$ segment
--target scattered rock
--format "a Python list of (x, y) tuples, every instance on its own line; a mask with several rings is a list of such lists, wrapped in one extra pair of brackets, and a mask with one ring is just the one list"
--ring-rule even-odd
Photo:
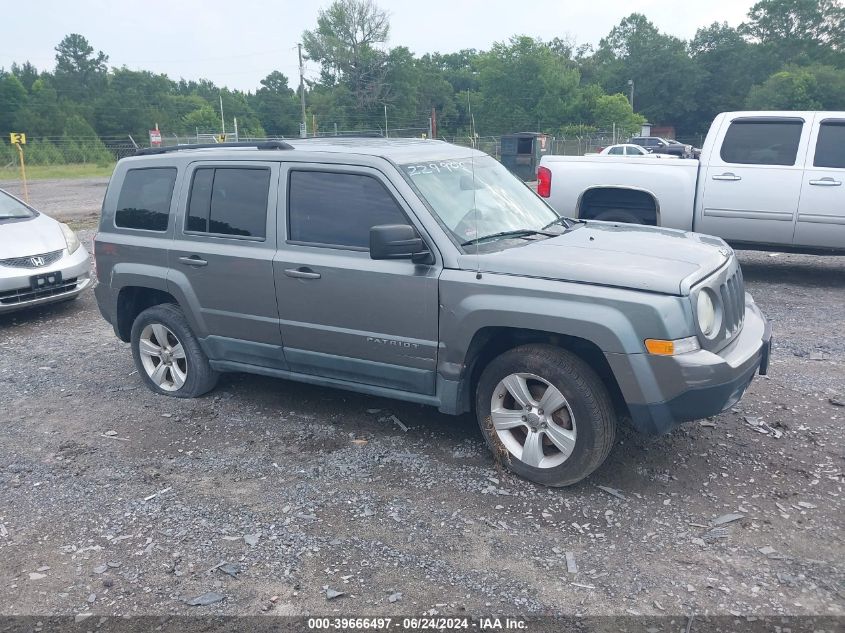
[(332, 600), (345, 595), (346, 592), (341, 592), (333, 589), (327, 586), (326, 591), (326, 600)]
[(627, 500), (626, 496), (617, 489), (605, 486), (597, 485), (596, 487), (601, 490), (613, 496), (622, 500)]
[(38, 580), (42, 579), (46, 577), (46, 574), (35, 572), (30, 572), (29, 575), (29, 580)]
[(729, 513), (721, 516), (712, 521), (712, 526), (718, 526), (730, 523), (736, 521), (745, 517), (746, 515), (739, 513)]
[(255, 534), (245, 534), (243, 537), (244, 542), (248, 545), (252, 546), (256, 546), (258, 544), (260, 537), (260, 532)]
[(393, 422), (396, 425), (404, 432), (408, 433), (408, 427), (399, 420), (395, 415), (391, 415), (390, 418)]
[(216, 592), (208, 592), (206, 593), (187, 600), (184, 602), (189, 606), (205, 606), (219, 602), (224, 600), (225, 596)]
[(574, 553), (570, 551), (566, 551), (565, 556), (567, 568), (567, 572), (571, 574), (576, 574), (578, 570), (576, 562)]
[(388, 600), (389, 602), (394, 603), (402, 599), (402, 593), (400, 592), (395, 592), (388, 596)]
[(227, 562), (219, 566), (218, 569), (222, 572), (228, 575), (233, 578), (236, 578), (241, 571), (241, 567), (236, 564)]

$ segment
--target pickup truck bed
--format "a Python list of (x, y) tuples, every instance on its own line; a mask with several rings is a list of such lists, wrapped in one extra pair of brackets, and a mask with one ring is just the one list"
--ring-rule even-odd
[(668, 161), (606, 156), (575, 157), (543, 156), (538, 173), (538, 191), (558, 212), (579, 218), (653, 225), (715, 235), (739, 247), (845, 254), (845, 112), (734, 112), (717, 115), (706, 138), (699, 160), (687, 159)]

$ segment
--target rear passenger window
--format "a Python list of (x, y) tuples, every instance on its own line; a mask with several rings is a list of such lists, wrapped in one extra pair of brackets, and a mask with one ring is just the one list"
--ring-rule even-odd
[(368, 249), (370, 228), (381, 224), (408, 224), (407, 220), (397, 203), (380, 181), (372, 176), (311, 171), (292, 171), (290, 175), (288, 212), (290, 241)]
[(822, 122), (819, 131), (814, 160), (814, 167), (845, 168), (845, 121), (833, 121), (831, 122)]
[(146, 169), (132, 169), (127, 172), (119, 195), (115, 217), (115, 226), (123, 228), (149, 230), (162, 232), (167, 229), (172, 196), (177, 173), (176, 168), (148, 168)]
[(803, 125), (803, 121), (797, 120), (737, 120), (732, 122), (724, 138), (720, 154), (723, 161), (736, 164), (772, 165), (791, 166), (795, 163)]
[(266, 234), (266, 223), (270, 176), (270, 170), (263, 168), (199, 168), (194, 173), (189, 196), (186, 231), (257, 238), (264, 238)]

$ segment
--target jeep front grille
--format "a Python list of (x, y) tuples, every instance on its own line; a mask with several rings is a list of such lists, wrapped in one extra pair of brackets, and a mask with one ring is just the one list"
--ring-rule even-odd
[(721, 297), (723, 308), (723, 325), (728, 339), (732, 338), (743, 326), (745, 311), (745, 299), (744, 282), (740, 267), (736, 267), (719, 286), (719, 293)]

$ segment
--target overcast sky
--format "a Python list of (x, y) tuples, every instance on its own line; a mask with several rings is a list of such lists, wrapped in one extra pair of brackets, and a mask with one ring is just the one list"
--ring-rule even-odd
[[(110, 65), (165, 73), (174, 79), (210, 79), (219, 85), (254, 91), (262, 78), (275, 69), (285, 73), (293, 86), (298, 82), (296, 47), (303, 30), (315, 28), (319, 9), (330, 4), (330, 0), (240, 0), (236, 2), (216, 0), (4, 0), (3, 35), (0, 41), (0, 68), (28, 60), (42, 70), (54, 68), (54, 48), (68, 32), (82, 33), (96, 49), (107, 53)], [(390, 12), (391, 34), (389, 46), (405, 45), (415, 53), (452, 52), (466, 48), (484, 49), (517, 33), (543, 38), (571, 36), (577, 44), (598, 42), (619, 20), (635, 11), (643, 13), (663, 31), (689, 40), (698, 28), (719, 20), (738, 26), (753, 3), (749, 0), (598, 0), (592, 2), (559, 0), (381, 0), (377, 4)], [(306, 76), (315, 77), (320, 69), (314, 62), (306, 63)]]

